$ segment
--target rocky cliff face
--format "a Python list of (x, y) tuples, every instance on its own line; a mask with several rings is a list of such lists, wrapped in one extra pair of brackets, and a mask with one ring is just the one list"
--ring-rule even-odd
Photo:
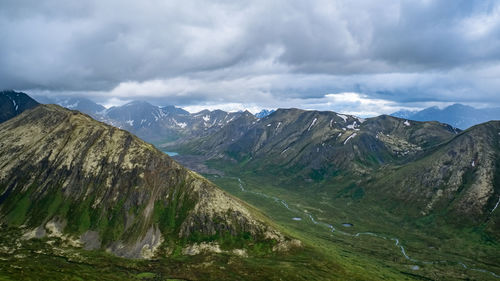
[(28, 227), (27, 237), (40, 237), (45, 235), (60, 236), (71, 243), (90, 249), (105, 249), (118, 255), (128, 257), (148, 257), (171, 253), (175, 248), (205, 242), (219, 244), (229, 248), (251, 246), (257, 243), (272, 245), (286, 242), (287, 238), (267, 224), (264, 218), (247, 205), (222, 191), (199, 175), (184, 168), (163, 153), (129, 133), (94, 120), (86, 115), (54, 105), (40, 105), (0, 125), (0, 220), (10, 225), (22, 225)]

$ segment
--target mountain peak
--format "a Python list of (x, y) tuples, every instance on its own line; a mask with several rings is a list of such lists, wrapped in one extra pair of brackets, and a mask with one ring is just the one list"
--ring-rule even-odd
[(31, 108), (36, 107), (39, 103), (24, 93), (11, 90), (0, 91), (0, 123), (10, 119), (20, 114), (24, 111)]
[(177, 107), (173, 105), (169, 105), (161, 107), (162, 111), (166, 113), (169, 113), (183, 115), (187, 115), (191, 114), (187, 111), (181, 108)]
[(454, 104), (448, 106), (445, 108), (450, 108), (455, 109), (459, 108), (460, 109), (465, 108), (470, 109), (474, 109), (473, 107), (466, 105), (458, 103), (454, 103)]

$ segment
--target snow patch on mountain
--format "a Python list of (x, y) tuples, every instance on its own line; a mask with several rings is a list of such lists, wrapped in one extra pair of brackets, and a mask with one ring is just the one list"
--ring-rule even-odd
[(347, 128), (353, 130), (358, 130), (356, 129), (357, 125), (357, 122), (355, 121), (354, 120), (353, 124), (347, 126)]
[(308, 131), (314, 126), (317, 121), (317, 118), (314, 118), (314, 119), (310, 125), (308, 129)]
[(183, 130), (187, 125), (187, 123), (183, 122), (177, 122), (177, 121), (176, 119), (172, 119), (172, 120), (176, 125), (177, 126), (182, 128)]
[(340, 114), (336, 114), (336, 115), (344, 120), (344, 122), (347, 122), (348, 116)]
[(354, 133), (348, 137), (344, 142), (344, 146), (351, 138), (353, 138), (358, 134)]

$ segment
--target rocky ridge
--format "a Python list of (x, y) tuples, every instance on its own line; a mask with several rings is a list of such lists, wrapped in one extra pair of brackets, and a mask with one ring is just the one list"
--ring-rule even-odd
[(246, 204), (227, 194), (199, 175), (182, 167), (165, 154), (129, 133), (94, 120), (86, 115), (54, 105), (40, 105), (0, 125), (0, 220), (10, 225), (24, 226), (28, 237), (50, 235), (63, 237), (74, 244), (90, 249), (105, 249), (119, 256), (138, 258), (150, 258), (158, 255), (172, 253), (176, 247), (210, 241), (232, 248), (261, 243), (272, 245), (289, 242), (287, 238), (268, 224), (265, 218)]

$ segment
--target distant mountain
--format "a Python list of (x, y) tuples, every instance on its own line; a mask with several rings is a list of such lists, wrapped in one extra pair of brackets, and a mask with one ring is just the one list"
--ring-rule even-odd
[(77, 110), (89, 115), (97, 120), (101, 121), (119, 128), (127, 130), (147, 141), (157, 143), (167, 143), (175, 141), (183, 141), (192, 137), (198, 137), (209, 133), (222, 127), (235, 118), (244, 112), (238, 112), (230, 113), (220, 110), (209, 111), (207, 110), (192, 114), (185, 110), (171, 105), (160, 107), (149, 103), (145, 101), (133, 101), (121, 106), (115, 106), (108, 109), (86, 98), (64, 97), (59, 97), (49, 98), (41, 96), (36, 98), (43, 103), (49, 104), (52, 103), (71, 109)]
[(258, 118), (263, 118), (271, 114), (276, 111), (274, 109), (270, 110), (264, 109), (254, 115)]
[(162, 111), (168, 114), (177, 115), (189, 115), (191, 114), (187, 111), (181, 108), (176, 107), (172, 105), (168, 105), (168, 106), (161, 107)]
[(56, 100), (57, 104), (69, 109), (76, 110), (83, 112), (92, 116), (96, 116), (103, 113), (106, 109), (105, 107), (90, 100), (86, 98), (68, 98), (64, 99), (58, 99)]
[(35, 96), (35, 99), (41, 103), (46, 104), (57, 104), (68, 109), (77, 110), (81, 112), (85, 113), (95, 118), (103, 113), (107, 109), (101, 105), (96, 103), (89, 99), (81, 97), (70, 97), (60, 96), (51, 98), (44, 96)]
[(478, 109), (460, 104), (455, 104), (440, 110), (438, 107), (432, 107), (419, 111), (399, 111), (392, 114), (392, 116), (419, 121), (437, 121), (448, 124), (461, 129), (466, 129), (474, 125), (475, 125), (492, 120), (500, 120), (500, 108), (490, 108)]
[(26, 94), (21, 92), (17, 92), (10, 90), (5, 91), (0, 91), (0, 123), (10, 119), (20, 114), (24, 111), (28, 109), (34, 108), (36, 106), (40, 104)]
[[(285, 188), (290, 188), (307, 184), (317, 184), (323, 189), (350, 184), (348, 189), (339, 190), (338, 194), (356, 193), (357, 198), (363, 197), (368, 206), (384, 204), (386, 209), (399, 215), (404, 214), (416, 218), (428, 216), (456, 225), (478, 225), (486, 221), (490, 233), (500, 233), (500, 216), (498, 212), (492, 215), (500, 200), (500, 121), (492, 121), (478, 125), (464, 131), (443, 123), (433, 121), (421, 122), (384, 115), (365, 119), (354, 116), (332, 112), (308, 111), (297, 109), (280, 109), (265, 118), (242, 116), (215, 133), (180, 145), (167, 148), (187, 154), (197, 155), (230, 171), (234, 166), (237, 171), (265, 179), (269, 179)], [(179, 161), (183, 164), (183, 157), (178, 157)]]
[(419, 111), (417, 110), (402, 110), (395, 112), (389, 115), (400, 118), (405, 119), (411, 119), (411, 116), (417, 112)]
[(159, 107), (148, 103), (144, 101), (134, 101), (126, 104), (122, 106), (115, 106), (108, 109), (102, 114), (102, 118), (109, 121), (108, 123), (112, 124), (118, 127), (137, 128), (148, 126), (166, 116), (163, 110)]
[(211, 111), (205, 110), (197, 113), (191, 114), (183, 109), (172, 106), (159, 107), (143, 101), (134, 101), (124, 105), (110, 108), (103, 112), (97, 119), (117, 127), (130, 131), (145, 140), (156, 143), (166, 143), (176, 141), (182, 141), (189, 138), (202, 136), (210, 133), (224, 126), (242, 114), (242, 112), (229, 113), (224, 111), (218, 110)]
[(425, 149), (449, 139), (461, 131), (448, 125), (435, 122), (421, 122), (409, 121), (385, 115), (373, 118), (365, 119), (328, 111), (308, 111), (297, 109), (278, 109), (275, 113), (261, 119), (251, 116), (242, 116), (215, 133), (201, 138), (197, 138), (178, 146), (173, 145), (170, 149), (188, 154), (196, 154), (203, 155), (210, 159), (230, 159), (243, 162), (249, 170), (257, 169), (265, 173), (276, 173), (276, 169), (281, 171), (294, 170), (294, 179), (311, 180), (319, 179), (341, 171), (349, 171), (363, 173), (374, 167), (389, 163), (397, 163), (410, 161), (423, 153)]
[(192, 244), (207, 243), (219, 252), (219, 245), (224, 245), (225, 250), (244, 247), (238, 251), (245, 253), (255, 247), (259, 250), (283, 249), (283, 243), (289, 243), (289, 239), (269, 225), (254, 209), (224, 192), (201, 176), (182, 167), (165, 154), (127, 132), (94, 120), (86, 115), (54, 105), (42, 105), (0, 124), (0, 222), (12, 226), (22, 226), (26, 238), (57, 237), (76, 247), (105, 250), (119, 256), (134, 258), (147, 258), (160, 257), (176, 251), (189, 252)]

